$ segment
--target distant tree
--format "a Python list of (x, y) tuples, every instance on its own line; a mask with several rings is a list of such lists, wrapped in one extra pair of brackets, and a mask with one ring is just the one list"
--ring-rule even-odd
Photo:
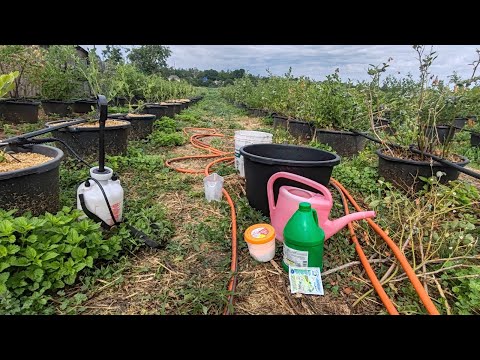
[(145, 74), (153, 74), (161, 72), (161, 70), (167, 66), (166, 61), (171, 54), (171, 50), (167, 46), (159, 45), (143, 45), (137, 48), (133, 48), (129, 53), (128, 58), (131, 62), (134, 65)]
[(106, 45), (106, 49), (103, 50), (102, 53), (104, 60), (112, 63), (115, 64), (123, 63), (124, 59), (123, 60), (122, 50), (120, 46), (116, 45)]

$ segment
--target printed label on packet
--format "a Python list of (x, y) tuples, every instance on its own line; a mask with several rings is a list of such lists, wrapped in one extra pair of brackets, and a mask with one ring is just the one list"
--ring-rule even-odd
[(291, 291), (292, 294), (297, 293), (319, 295), (324, 295), (324, 291), (321, 276), (320, 268), (316, 267), (289, 267), (289, 276)]

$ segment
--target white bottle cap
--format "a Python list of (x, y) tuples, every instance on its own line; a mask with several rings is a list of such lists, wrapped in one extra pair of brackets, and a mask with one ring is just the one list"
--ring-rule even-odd
[(90, 176), (94, 179), (101, 181), (106, 181), (111, 179), (113, 174), (113, 170), (112, 169), (108, 167), (104, 167), (105, 171), (104, 173), (99, 173), (98, 171), (99, 167), (97, 166), (90, 169)]

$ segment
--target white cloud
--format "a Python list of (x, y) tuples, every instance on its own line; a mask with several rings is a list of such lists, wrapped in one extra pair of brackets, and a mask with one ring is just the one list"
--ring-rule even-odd
[[(291, 65), (294, 76), (304, 75), (319, 81), (339, 67), (342, 78), (350, 78), (354, 80), (368, 80), (367, 70), (370, 64), (377, 65), (386, 61), (389, 57), (393, 58), (386, 75), (399, 73), (401, 77), (411, 72), (415, 77), (418, 73), (418, 62), (415, 58), (416, 54), (410, 45), (169, 45), (172, 51), (172, 55), (168, 60), (168, 65), (180, 68), (191, 68), (225, 70), (243, 68), (252, 74), (266, 75), (267, 68), (273, 73), (279, 75), (286, 73)], [(439, 45), (434, 47), (438, 54), (437, 58), (431, 68), (431, 72), (444, 80), (456, 70), (461, 77), (471, 76), (472, 68), (469, 64), (476, 59), (475, 49), (480, 45)], [(105, 46), (97, 44), (97, 51), (100, 52)]]

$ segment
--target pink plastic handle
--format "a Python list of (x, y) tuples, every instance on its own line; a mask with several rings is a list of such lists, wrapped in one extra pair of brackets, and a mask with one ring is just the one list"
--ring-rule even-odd
[(331, 204), (333, 201), (332, 196), (329, 190), (325, 186), (305, 177), (291, 173), (285, 172), (277, 172), (270, 177), (267, 184), (267, 193), (270, 211), (275, 208), (274, 200), (273, 187), (275, 181), (280, 178), (284, 178), (296, 181), (309, 186), (315, 189), (320, 191)]

